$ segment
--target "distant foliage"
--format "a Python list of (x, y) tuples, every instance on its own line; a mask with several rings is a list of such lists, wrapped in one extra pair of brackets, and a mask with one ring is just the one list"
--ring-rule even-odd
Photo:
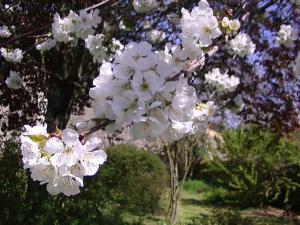
[(189, 180), (185, 182), (183, 186), (185, 190), (185, 191), (197, 193), (201, 193), (203, 196), (205, 202), (216, 205), (223, 204), (224, 198), (225, 197), (226, 197), (228, 191), (224, 188), (223, 187), (219, 187), (203, 182), (205, 181), (197, 180)]
[(224, 134), (224, 143), (220, 143), (218, 150), (212, 150), (212, 154), (204, 160), (204, 165), (203, 176), (209, 177), (210, 180), (224, 187), (229, 191), (226, 197), (227, 201), (238, 204), (243, 207), (252, 206), (256, 206), (273, 205), (295, 210), (299, 210), (300, 190), (300, 146), (299, 142), (293, 134), (291, 137), (280, 137), (269, 131), (264, 131), (253, 127), (245, 130), (227, 131)]

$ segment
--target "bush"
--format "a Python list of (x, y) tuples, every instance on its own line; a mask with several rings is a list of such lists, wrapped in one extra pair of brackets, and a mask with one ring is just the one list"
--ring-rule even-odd
[(213, 157), (208, 158), (203, 162), (204, 169), (202, 175), (207, 177), (214, 181), (216, 184), (224, 187), (229, 191), (226, 195), (228, 202), (236, 203), (243, 207), (254, 206), (274, 205), (296, 210), (299, 209), (300, 191), (300, 146), (298, 141), (294, 138), (280, 137), (269, 131), (263, 131), (253, 127), (246, 130), (226, 131), (223, 136), (224, 142), (217, 151), (213, 153)]
[(141, 150), (131, 145), (121, 145), (110, 147), (107, 152), (109, 156), (106, 164), (103, 168), (100, 175), (100, 182), (106, 187), (108, 196), (122, 207), (126, 208), (129, 212), (142, 214), (143, 213), (151, 213), (160, 208), (160, 201), (161, 195), (167, 187), (168, 179), (166, 167), (164, 165), (158, 157), (146, 151)]
[[(124, 210), (134, 209), (153, 210), (153, 207), (157, 207), (159, 196), (159, 188), (163, 188), (163, 184), (158, 176), (162, 176), (163, 181), (166, 174), (165, 169), (158, 159), (149, 153), (130, 147), (123, 146), (114, 148), (114, 151), (109, 150), (109, 158), (108, 162), (96, 176), (85, 179), (85, 186), (80, 194), (72, 197), (66, 197), (62, 195), (52, 196), (46, 192), (46, 188), (33, 181), (22, 167), (18, 153), (18, 146), (13, 143), (8, 143), (2, 151), (3, 155), (0, 161), (0, 224), (11, 225), (19, 224), (32, 225), (95, 225), (103, 224), (108, 225), (130, 225), (121, 217)], [(126, 183), (127, 178), (132, 183)], [(120, 165), (123, 169), (118, 169)], [(111, 157), (117, 157), (113, 160)], [(150, 201), (153, 206), (150, 206)]]

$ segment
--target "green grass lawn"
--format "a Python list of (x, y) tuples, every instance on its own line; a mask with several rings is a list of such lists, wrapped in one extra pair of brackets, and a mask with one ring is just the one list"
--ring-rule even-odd
[[(227, 210), (230, 208), (226, 206), (215, 206), (217, 205), (209, 202), (214, 197), (214, 193), (218, 192), (217, 196), (222, 195), (223, 190), (219, 188), (215, 188), (208, 185), (203, 182), (199, 181), (187, 181), (182, 191), (180, 200), (179, 205), (179, 218), (180, 225), (185, 225), (194, 218), (201, 215), (208, 216), (212, 216), (216, 210)], [(246, 217), (250, 218), (254, 220), (256, 225), (295, 225), (300, 224), (300, 219), (298, 223), (289, 218), (284, 218), (280, 216), (283, 212), (282, 210), (274, 209), (268, 208), (270, 209), (249, 209), (240, 211), (242, 217)], [(147, 225), (165, 225), (165, 215), (149, 216), (144, 216), (142, 224)], [(127, 216), (132, 221), (137, 221), (138, 217)], [(166, 207), (167, 202), (163, 203)]]

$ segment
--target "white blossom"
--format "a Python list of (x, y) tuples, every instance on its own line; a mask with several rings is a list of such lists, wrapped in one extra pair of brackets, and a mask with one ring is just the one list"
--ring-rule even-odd
[(122, 50), (124, 49), (124, 45), (118, 40), (114, 38), (112, 38), (112, 43), (110, 47), (111, 52), (115, 53), (117, 50)]
[(61, 18), (59, 14), (57, 12), (54, 16), (54, 23), (52, 23), (52, 31), (54, 39), (58, 42), (64, 42), (66, 43), (72, 40), (71, 34), (75, 31), (75, 28), (74, 23), (73, 23), (71, 18), (69, 17)]
[(54, 182), (54, 180), (57, 174), (58, 173), (57, 168), (52, 165), (47, 157), (42, 157), (41, 159), (40, 157), (31, 169), (31, 176), (34, 181), (40, 181), (41, 183), (42, 184), (50, 182)]
[[(159, 53), (163, 60), (167, 62), (167, 63), (176, 67), (180, 70), (184, 68), (190, 61), (191, 53), (181, 47), (182, 46), (177, 45), (173, 45), (169, 43), (168, 42), (165, 46), (165, 50), (160, 52)], [(202, 51), (200, 54), (196, 54), (199, 55), (204, 55), (204, 53)], [(200, 49), (199, 49), (200, 51), (202, 50)]]
[(4, 26), (0, 26), (0, 37), (3, 38), (7, 38), (11, 36), (11, 32), (10, 31), (6, 25), (2, 25)]
[(225, 17), (223, 18), (221, 23), (223, 28), (228, 29), (231, 31), (238, 31), (240, 27), (240, 21), (237, 19), (229, 20), (229, 18), (227, 17)]
[(205, 82), (213, 86), (220, 92), (229, 92), (234, 91), (239, 84), (240, 83), (239, 78), (238, 78), (234, 76), (228, 76), (228, 74), (222, 74), (219, 69), (220, 68), (214, 68), (212, 71), (205, 74)]
[(22, 58), (23, 58), (23, 54), (21, 49), (18, 48), (13, 50), (7, 49), (2, 47), (0, 50), (1, 54), (5, 59), (8, 62), (16, 63), (21, 62)]
[(52, 182), (49, 182), (47, 186), (47, 190), (50, 194), (55, 195), (62, 193), (67, 196), (75, 195), (80, 193), (80, 188), (79, 190), (80, 185), (82, 188), (83, 184), (83, 176), (80, 172), (80, 170), (79, 165), (76, 165), (72, 167), (68, 167), (64, 166), (60, 168), (59, 167), (59, 172), (58, 174)]
[(95, 62), (102, 63), (105, 58), (106, 58), (107, 54), (106, 55), (107, 49), (107, 48), (103, 46), (103, 42), (104, 36), (103, 34), (99, 34), (95, 35), (88, 35), (88, 36), (85, 40), (85, 45), (88, 50), (93, 57), (93, 61)]
[(94, 99), (93, 108), (97, 117), (112, 120), (110, 127), (119, 130), (128, 125), (133, 138), (145, 138), (151, 140), (157, 138), (172, 141), (181, 138), (193, 129), (193, 109), (197, 102), (196, 90), (188, 84), (187, 79), (182, 77), (172, 80), (171, 78), (178, 74), (180, 70), (168, 63), (162, 58), (161, 53), (153, 52), (151, 44), (144, 42), (140, 43), (130, 43), (125, 47), (124, 51), (117, 51), (114, 57), (114, 63), (104, 63), (100, 68), (100, 76), (94, 80), (95, 87), (90, 90), (90, 96)]
[(223, 28), (228, 28), (230, 23), (230, 21), (228, 17), (224, 17), (221, 22)]
[(213, 101), (208, 101), (207, 103), (203, 103), (197, 104), (195, 108), (193, 110), (193, 118), (197, 121), (202, 123), (206, 121), (215, 114), (216, 107)]
[(134, 9), (137, 13), (146, 13), (155, 9), (158, 8), (159, 4), (160, 3), (156, 0), (133, 0), (132, 4)]
[(240, 25), (241, 25), (239, 20), (237, 19), (232, 19), (234, 20), (230, 20), (229, 24), (229, 28), (234, 31), (238, 31), (240, 27)]
[(23, 165), (25, 169), (33, 167), (37, 162), (40, 157), (40, 153), (38, 144), (30, 139), (29, 137), (25, 136), (21, 136), (21, 150)]
[(229, 43), (230, 47), (233, 52), (233, 54), (236, 54), (240, 56), (240, 57), (244, 57), (250, 55), (254, 53), (256, 47), (254, 43), (252, 41), (249, 35), (248, 35), (244, 33), (239, 33), (235, 38), (229, 41)]
[(80, 164), (82, 167), (84, 176), (90, 176), (95, 175), (99, 167), (99, 165), (101, 165), (105, 162), (107, 157), (106, 153), (102, 150), (94, 150), (96, 149), (100, 146), (101, 142), (101, 140), (95, 137), (87, 141), (83, 147), (84, 147), (84, 151), (80, 158)]
[(280, 26), (280, 29), (278, 33), (277, 34), (276, 40), (279, 45), (281, 44), (287, 47), (289, 47), (292, 43), (298, 39), (298, 30), (290, 25), (284, 25), (284, 24)]
[(154, 44), (159, 43), (160, 43), (164, 40), (166, 36), (165, 32), (155, 29), (153, 29), (149, 31), (147, 35), (147, 37), (150, 43)]
[[(75, 165), (79, 159), (79, 157), (83, 150), (83, 146), (79, 140), (79, 135), (74, 130), (70, 129), (65, 129), (62, 136), (62, 140), (58, 139), (54, 140), (57, 142), (54, 144), (55, 143), (51, 144), (62, 148), (57, 148), (57, 152), (50, 159), (52, 165), (59, 167), (65, 165), (69, 167)], [(50, 140), (48, 142), (52, 140), (50, 138)], [(47, 147), (47, 142), (46, 145)]]
[(32, 127), (28, 125), (24, 125), (25, 131), (21, 134), (24, 136), (37, 136), (41, 135), (43, 136), (47, 136), (48, 132), (47, 134), (47, 125), (37, 125)]
[(105, 152), (99, 148), (101, 140), (97, 138), (93, 138), (87, 141), (84, 145), (80, 142), (78, 133), (70, 128), (57, 133), (53, 136), (47, 133), (47, 126), (38, 125), (33, 127), (25, 124), (25, 130), (21, 135), (21, 147), (22, 159), (25, 169), (30, 169), (32, 179), (41, 183), (39, 184), (47, 184), (47, 190), (50, 194), (54, 195), (62, 193), (68, 196), (78, 194), (80, 191), (79, 187), (83, 187), (83, 177), (94, 175), (97, 171), (100, 165), (101, 165), (105, 162), (107, 157)]
[(66, 43), (78, 38), (85, 39), (90, 35), (93, 35), (97, 26), (101, 23), (101, 18), (99, 15), (99, 10), (90, 11), (88, 14), (85, 10), (80, 11), (79, 15), (71, 10), (67, 17), (61, 18), (59, 14), (56, 13), (54, 16), (54, 21), (52, 24), (52, 31), (54, 39), (58, 42), (62, 42)]
[[(180, 22), (182, 29), (182, 36), (187, 39), (187, 38), (199, 45), (201, 47), (207, 47), (212, 44), (212, 40), (220, 36), (221, 32), (218, 26), (218, 22), (216, 18), (213, 14), (213, 10), (210, 7), (206, 0), (201, 0), (198, 5), (192, 9), (191, 13), (187, 10), (183, 8), (181, 12), (182, 12), (182, 17)], [(182, 47), (185, 47), (184, 42)]]
[(21, 78), (19, 73), (15, 71), (10, 71), (10, 75), (6, 80), (5, 82), (8, 87), (12, 89), (18, 89), (22, 87), (23, 83), (23, 82), (22, 78)]
[(44, 41), (36, 45), (36, 49), (39, 51), (46, 51), (51, 49), (55, 47), (56, 43), (56, 40), (52, 39), (53, 38), (49, 38)]

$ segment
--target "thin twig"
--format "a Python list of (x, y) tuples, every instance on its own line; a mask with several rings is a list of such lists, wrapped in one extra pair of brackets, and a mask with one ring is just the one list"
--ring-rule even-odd
[(105, 0), (99, 3), (84, 9), (81, 11), (88, 11), (95, 8), (99, 7), (109, 2), (110, 1), (112, 0)]

